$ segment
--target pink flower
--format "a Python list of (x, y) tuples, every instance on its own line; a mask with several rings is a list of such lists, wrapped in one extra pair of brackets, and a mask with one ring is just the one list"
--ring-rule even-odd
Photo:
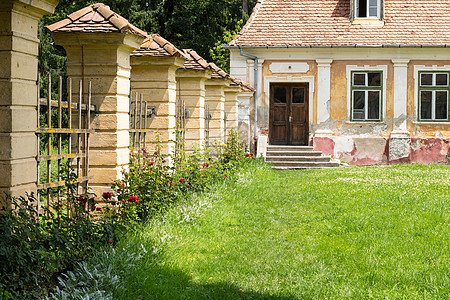
[(179, 181), (179, 182), (184, 183), (185, 183), (185, 179), (181, 178)]
[(225, 180), (227, 177), (225, 174), (224, 176)]
[(203, 168), (205, 168), (209, 167), (209, 163), (204, 163), (203, 166)]
[(152, 166), (155, 165), (155, 162), (151, 161), (149, 164)]
[(139, 198), (135, 196), (132, 196), (128, 198), (128, 202), (132, 202), (137, 204), (138, 202), (139, 204)]
[(105, 200), (108, 200), (112, 198), (112, 194), (109, 192), (104, 192), (106, 193), (102, 193), (104, 194), (102, 195)]
[(171, 182), (168, 184), (171, 186), (173, 186), (173, 183)]

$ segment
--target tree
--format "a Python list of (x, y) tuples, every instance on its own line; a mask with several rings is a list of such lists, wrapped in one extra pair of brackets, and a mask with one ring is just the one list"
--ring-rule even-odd
[[(189, 48), (193, 49), (207, 60), (220, 59), (217, 63), (225, 68), (227, 54), (222, 52), (223, 48), (217, 48), (217, 44), (230, 39), (230, 35), (237, 34), (236, 27), (248, 18), (245, 8), (253, 8), (257, 0), (104, 0), (105, 4), (111, 7), (111, 9), (126, 18), (133, 24), (149, 33), (158, 33), (167, 39), (180, 49)], [(39, 71), (42, 76), (48, 73), (65, 73), (65, 53), (53, 45), (51, 36), (43, 28), (48, 25), (63, 19), (69, 14), (88, 5), (98, 2), (98, 0), (61, 0), (53, 15), (44, 17), (40, 22), (39, 37), (41, 41)], [(216, 50), (211, 52), (212, 47)]]

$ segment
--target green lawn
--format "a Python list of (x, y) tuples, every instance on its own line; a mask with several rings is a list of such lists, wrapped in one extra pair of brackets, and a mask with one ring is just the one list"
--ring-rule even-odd
[(292, 171), (278, 171), (259, 165), (232, 180), (228, 179), (216, 186), (214, 191), (188, 200), (186, 204), (172, 209), (166, 216), (146, 227), (144, 232), (116, 247), (117, 252), (131, 252), (142, 255), (133, 268), (125, 267), (121, 276), (126, 289), (117, 289), (114, 296), (120, 299), (400, 299), (450, 299), (450, 166), (405, 165), (389, 167), (357, 167), (328, 170)]

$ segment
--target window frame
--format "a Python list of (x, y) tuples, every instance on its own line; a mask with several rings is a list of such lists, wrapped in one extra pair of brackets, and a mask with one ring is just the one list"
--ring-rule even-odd
[(383, 0), (377, 0), (377, 16), (370, 16), (370, 0), (363, 0), (366, 1), (366, 17), (359, 17), (358, 14), (358, 5), (360, 0), (353, 0), (353, 19), (360, 20), (367, 20), (365, 19), (372, 20), (382, 20), (382, 16)]
[[(381, 70), (353, 70), (349, 73), (351, 74), (350, 79), (350, 121), (355, 122), (383, 122), (383, 110), (384, 88), (384, 72)], [(354, 119), (354, 113), (355, 113), (354, 109), (355, 91), (365, 91), (365, 98), (364, 119)], [(368, 113), (369, 105), (368, 93), (373, 91), (379, 92), (379, 115), (377, 119), (368, 119)], [(380, 73), (380, 86), (368, 86), (368, 73)], [(365, 80), (366, 82), (364, 86), (354, 84), (354, 74), (365, 74)]]
[[(422, 71), (418, 71), (417, 84), (416, 83), (417, 91), (417, 118), (418, 122), (427, 122), (431, 123), (436, 122), (450, 122), (450, 71), (442, 70), (424, 70)], [(447, 119), (436, 119), (436, 91), (447, 91)], [(421, 98), (422, 100), (421, 91), (432, 91), (431, 108), (431, 119), (422, 119), (421, 113), (422, 103)], [(447, 74), (447, 86), (440, 86), (436, 85), (436, 74)], [(422, 74), (433, 74), (432, 81), (432, 85), (422, 85)]]

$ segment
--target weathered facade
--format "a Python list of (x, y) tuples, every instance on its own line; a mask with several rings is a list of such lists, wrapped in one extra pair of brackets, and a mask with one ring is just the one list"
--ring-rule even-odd
[[(360, 0), (354, 1), (346, 0), (298, 1), (263, 0), (259, 1), (249, 21), (239, 35), (230, 43), (231, 59), (231, 74), (257, 86), (256, 110), (257, 138), (263, 141), (266, 136), (269, 144), (313, 145), (315, 149), (356, 165), (405, 162), (445, 162), (450, 154), (450, 51), (446, 45), (450, 44), (450, 2), (380, 0), (374, 1)], [(248, 128), (251, 124), (245, 124), (249, 109), (241, 110), (240, 127)], [(250, 123), (254, 123), (253, 115), (248, 118)]]

